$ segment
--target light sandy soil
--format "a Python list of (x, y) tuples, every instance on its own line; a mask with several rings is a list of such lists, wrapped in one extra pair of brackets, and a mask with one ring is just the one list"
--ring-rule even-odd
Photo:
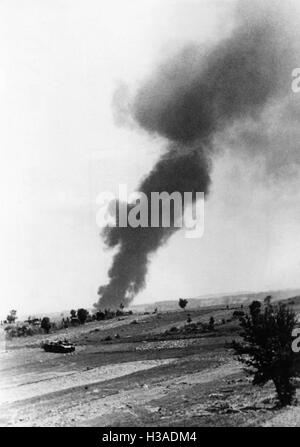
[[(5, 352), (0, 353), (0, 426), (176, 426), (253, 426), (300, 425), (300, 406), (279, 411), (274, 408), (274, 390), (270, 384), (263, 389), (252, 387), (249, 379), (234, 358), (229, 344), (237, 335), (237, 323), (217, 324), (215, 333), (192, 334), (188, 336), (168, 335), (164, 332), (174, 326), (181, 327), (186, 323), (186, 312), (178, 311), (152, 315), (134, 316), (102, 322), (90, 323), (82, 327), (52, 334), (48, 338), (67, 337), (76, 343), (76, 352), (68, 355), (47, 353), (40, 348), (41, 336), (14, 339), (7, 343)], [(193, 322), (207, 321), (212, 314), (217, 322), (232, 315), (232, 310), (216, 309), (190, 311)], [(113, 341), (103, 341), (109, 335)], [(139, 324), (131, 324), (135, 318)]]
[[(264, 422), (263, 426), (268, 427), (300, 427), (300, 408), (298, 407), (289, 407), (281, 412), (265, 423)], [(300, 397), (298, 392), (298, 394), (298, 401)]]
[(7, 378), (0, 384), (0, 403), (9, 403), (32, 398), (52, 393), (86, 385), (90, 386), (107, 380), (111, 380), (119, 377), (158, 366), (171, 363), (172, 359), (166, 360), (156, 360), (129, 362), (125, 364), (115, 364), (110, 366), (97, 367), (90, 370), (79, 371), (73, 370), (64, 372), (56, 371), (41, 373), (34, 379), (30, 373), (25, 374), (20, 377)]

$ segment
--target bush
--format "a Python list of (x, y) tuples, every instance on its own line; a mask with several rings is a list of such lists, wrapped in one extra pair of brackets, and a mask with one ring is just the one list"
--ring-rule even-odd
[(178, 303), (180, 308), (185, 309), (186, 305), (188, 304), (188, 300), (180, 298)]
[(33, 335), (33, 332), (30, 326), (25, 324), (22, 324), (17, 326), (18, 335), (17, 335), (18, 337), (25, 336), (29, 336)]
[(48, 334), (51, 328), (51, 324), (50, 319), (49, 317), (43, 317), (41, 323), (41, 327), (44, 331), (44, 332)]
[(17, 318), (17, 311), (15, 310), (11, 310), (9, 314), (6, 319), (9, 324), (14, 323)]
[(99, 321), (103, 320), (105, 319), (105, 315), (104, 312), (98, 311), (97, 311), (95, 317), (96, 315), (96, 320)]
[(80, 324), (84, 324), (86, 321), (89, 314), (89, 313), (86, 309), (82, 308), (78, 309), (77, 313), (77, 317), (80, 323)]
[(12, 325), (10, 324), (6, 326), (4, 330), (5, 330), (6, 334), (6, 338), (12, 338), (17, 336), (17, 329), (15, 325)]
[(24, 323), (22, 324), (12, 325), (8, 325), (5, 327), (6, 337), (9, 338), (27, 336), (31, 336), (37, 334), (41, 332), (41, 328), (38, 326), (32, 326)]
[(115, 317), (116, 316), (116, 312), (112, 310), (108, 309), (105, 309), (104, 313), (105, 315), (105, 319), (111, 319)]
[(249, 373), (253, 375), (253, 384), (263, 386), (269, 381), (273, 381), (277, 394), (281, 406), (290, 405), (295, 395), (295, 387), (291, 380), (296, 374), (296, 370), (295, 355), (292, 350), (292, 344), (293, 340), (292, 333), (296, 323), (296, 317), (294, 312), (282, 304), (276, 305), (267, 304), (262, 312), (261, 303), (255, 301), (249, 306), (250, 314), (240, 318), (241, 327), (243, 331), (241, 335), (243, 339), (242, 343), (233, 342), (233, 347), (240, 361), (245, 364)]

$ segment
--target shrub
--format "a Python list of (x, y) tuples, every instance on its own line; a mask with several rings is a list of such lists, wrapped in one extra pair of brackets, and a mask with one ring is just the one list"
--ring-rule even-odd
[(180, 308), (185, 309), (186, 305), (187, 307), (188, 301), (188, 300), (180, 298), (178, 303)]
[(49, 317), (43, 317), (41, 323), (41, 327), (44, 331), (44, 332), (48, 334), (51, 328), (51, 324), (50, 319)]
[(284, 305), (280, 304), (275, 306), (267, 303), (263, 311), (260, 303), (255, 301), (249, 306), (250, 314), (240, 318), (241, 327), (243, 331), (241, 335), (243, 340), (242, 342), (233, 342), (233, 347), (240, 361), (245, 364), (249, 373), (253, 375), (253, 384), (263, 386), (269, 381), (273, 381), (277, 394), (281, 406), (290, 405), (295, 395), (295, 387), (291, 380), (296, 373), (295, 355), (292, 350), (292, 332), (296, 322), (295, 313)]
[(116, 312), (112, 310), (108, 309), (105, 309), (104, 314), (105, 312), (105, 319), (111, 319), (115, 317), (116, 316)]
[(80, 323), (80, 324), (84, 324), (86, 321), (89, 314), (89, 312), (85, 309), (83, 308), (79, 308), (77, 311), (77, 316)]
[(9, 324), (14, 323), (17, 318), (17, 311), (15, 310), (11, 310), (9, 314), (6, 319)]
[(6, 334), (6, 338), (12, 338), (17, 336), (17, 330), (15, 325), (10, 325), (10, 324), (6, 326), (4, 330), (5, 330)]
[(98, 311), (96, 313), (96, 320), (99, 321), (103, 320), (105, 319), (105, 315), (104, 312)]
[(9, 325), (5, 327), (6, 335), (7, 338), (19, 337), (26, 336), (31, 336), (37, 334), (41, 332), (41, 328), (37, 326), (32, 326), (24, 323), (24, 324), (13, 325)]

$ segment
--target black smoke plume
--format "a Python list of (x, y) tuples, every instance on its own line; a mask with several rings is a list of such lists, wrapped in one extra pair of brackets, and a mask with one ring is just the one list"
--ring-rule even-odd
[[(188, 47), (162, 65), (152, 77), (146, 81), (138, 91), (132, 103), (131, 110), (132, 116), (138, 125), (150, 133), (164, 137), (166, 141), (166, 152), (136, 190), (143, 192), (149, 197), (151, 192), (209, 192), (211, 159), (214, 149), (214, 136), (219, 132), (229, 127), (234, 122), (248, 117), (259, 121), (260, 114), (267, 104), (285, 93), (283, 79), (289, 79), (291, 66), (288, 57), (289, 52), (288, 41), (271, 12), (262, 11), (253, 15), (248, 9), (246, 14), (239, 14), (235, 28), (231, 36), (213, 48), (207, 51), (194, 45)], [(144, 288), (150, 255), (166, 242), (178, 228), (171, 226), (171, 228), (128, 228), (113, 227), (104, 229), (105, 244), (110, 248), (118, 247), (108, 274), (109, 283), (100, 287), (98, 307), (118, 307), (122, 301), (127, 306), (135, 295)]]

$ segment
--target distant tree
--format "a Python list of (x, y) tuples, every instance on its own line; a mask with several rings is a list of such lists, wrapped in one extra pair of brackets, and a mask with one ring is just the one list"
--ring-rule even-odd
[(121, 312), (124, 308), (125, 307), (123, 303), (121, 301), (120, 306), (120, 307)]
[(41, 327), (44, 331), (44, 332), (48, 334), (51, 328), (51, 324), (50, 319), (49, 317), (43, 317), (41, 323)]
[(215, 327), (215, 321), (213, 317), (214, 316), (211, 316), (209, 321), (208, 328), (209, 330), (213, 331)]
[(75, 318), (76, 316), (76, 310), (72, 309), (70, 312), (71, 318)]
[(101, 311), (97, 311), (96, 314), (96, 319), (97, 321), (104, 320), (105, 318), (105, 313)]
[(239, 318), (245, 315), (245, 312), (244, 311), (240, 311), (236, 310), (237, 311), (234, 311), (232, 315), (234, 319), (235, 318)]
[(81, 308), (77, 310), (77, 316), (80, 323), (80, 324), (84, 324), (86, 321), (89, 313), (86, 309), (82, 308)]
[(186, 305), (187, 307), (188, 301), (188, 300), (180, 298), (178, 303), (180, 308), (185, 309)]
[(263, 310), (259, 302), (255, 301), (249, 306), (250, 313), (240, 318), (241, 327), (243, 331), (241, 335), (243, 340), (242, 342), (233, 342), (233, 347), (240, 361), (246, 365), (246, 370), (253, 375), (253, 384), (263, 386), (269, 381), (273, 381), (277, 394), (281, 406), (290, 405), (295, 395), (295, 387), (291, 380), (296, 374), (296, 362), (295, 355), (292, 350), (292, 346), (293, 338), (292, 333), (296, 323), (296, 317), (294, 312), (282, 304), (274, 306), (270, 304), (266, 305)]
[(17, 318), (17, 311), (15, 310), (11, 310), (9, 314), (8, 316), (7, 314), (7, 319), (6, 317), (8, 323), (10, 324), (15, 323), (15, 321)]
[(105, 319), (111, 319), (115, 317), (116, 316), (116, 312), (113, 310), (109, 309), (105, 309), (104, 312), (105, 315)]

